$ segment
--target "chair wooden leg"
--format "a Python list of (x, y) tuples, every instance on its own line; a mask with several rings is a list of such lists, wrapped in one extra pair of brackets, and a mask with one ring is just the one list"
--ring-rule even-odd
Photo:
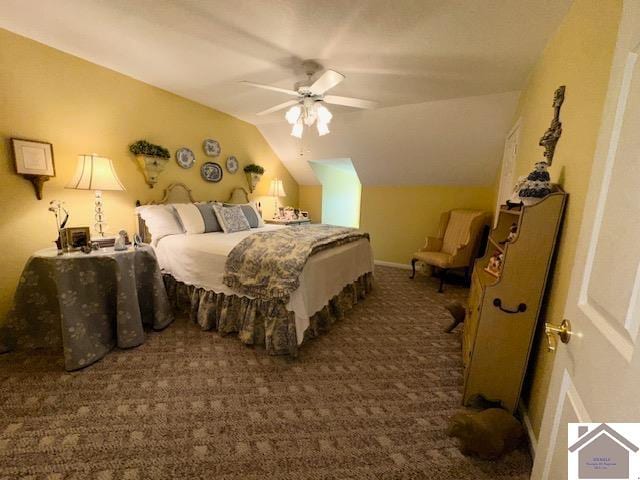
[(440, 283), (438, 291), (438, 293), (442, 293), (444, 292), (444, 288), (445, 278), (447, 273), (447, 269), (443, 269), (441, 270), (440, 279)]
[(412, 272), (410, 279), (414, 279), (415, 278), (416, 270), (416, 266), (417, 258), (416, 260), (415, 258), (411, 260)]

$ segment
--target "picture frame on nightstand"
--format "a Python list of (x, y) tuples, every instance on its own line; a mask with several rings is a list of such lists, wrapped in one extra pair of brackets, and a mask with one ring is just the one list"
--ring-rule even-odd
[(88, 247), (90, 240), (90, 227), (68, 227), (61, 229), (60, 234), (61, 244), (63, 251), (71, 252), (80, 250), (84, 247)]

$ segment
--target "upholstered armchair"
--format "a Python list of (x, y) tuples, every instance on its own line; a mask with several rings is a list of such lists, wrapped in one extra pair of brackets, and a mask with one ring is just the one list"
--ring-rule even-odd
[(485, 211), (456, 209), (442, 213), (437, 237), (427, 237), (425, 245), (418, 251), (413, 254), (411, 262), (412, 268), (412, 274), (410, 278), (414, 279), (416, 271), (416, 263), (420, 261), (435, 268), (440, 270), (440, 281), (439, 292), (443, 292), (445, 278), (448, 270), (464, 268), (467, 276), (469, 275), (472, 263), (476, 255), (483, 227), (488, 223), (489, 216)]

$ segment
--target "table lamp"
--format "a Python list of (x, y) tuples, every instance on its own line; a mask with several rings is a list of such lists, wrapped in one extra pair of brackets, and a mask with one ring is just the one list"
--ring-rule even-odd
[(95, 222), (94, 227), (99, 237), (104, 238), (106, 222), (103, 208), (102, 191), (106, 190), (119, 191), (125, 190), (116, 173), (111, 159), (94, 154), (84, 154), (78, 156), (78, 161), (75, 173), (72, 180), (65, 188), (85, 190), (94, 190), (95, 194)]
[(287, 196), (283, 187), (283, 181), (276, 178), (271, 181), (269, 190), (268, 195), (273, 196), (274, 198), (274, 207), (275, 207), (274, 211), (273, 218), (278, 218), (278, 198)]

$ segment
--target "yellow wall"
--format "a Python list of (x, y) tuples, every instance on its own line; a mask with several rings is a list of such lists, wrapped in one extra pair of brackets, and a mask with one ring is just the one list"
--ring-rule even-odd
[[(621, 8), (620, 0), (575, 0), (570, 10), (538, 61), (521, 96), (516, 116), (523, 119), (516, 171), (518, 176), (527, 174), (542, 157), (543, 149), (538, 146), (539, 139), (550, 124), (553, 112), (551, 107), (554, 90), (560, 85), (566, 85), (566, 95), (561, 114), (563, 130), (550, 171), (553, 181), (560, 184), (570, 195), (547, 305), (541, 321), (560, 322), (563, 315), (575, 250), (607, 86)], [(535, 434), (539, 432), (554, 356), (546, 351), (546, 340), (540, 334), (533, 354), (525, 400)]]
[[(375, 259), (390, 262), (408, 264), (412, 253), (424, 244), (425, 236), (437, 234), (441, 213), (454, 208), (475, 208), (492, 212), (494, 191), (492, 187), (422, 186), (383, 187), (363, 185), (360, 209), (360, 227), (370, 233)], [(300, 208), (309, 211), (314, 222), (321, 218), (322, 206), (322, 187), (300, 185)]]
[(299, 208), (304, 211), (308, 212), (313, 223), (320, 223), (322, 218), (322, 185), (299, 185)]
[(437, 234), (441, 212), (456, 208), (482, 209), (488, 211), (492, 210), (493, 189), (489, 187), (449, 186), (363, 186), (361, 206), (361, 218), (360, 227), (370, 233), (375, 259), (390, 262), (408, 264), (413, 252), (424, 245), (425, 237)]
[[(123, 228), (134, 232), (135, 217), (133, 209), (136, 198), (145, 201), (161, 198), (162, 189), (172, 182), (183, 182), (190, 186), (196, 199), (226, 199), (234, 186), (248, 187), (241, 167), (255, 161), (267, 170), (255, 195), (266, 195), (272, 177), (282, 178), (288, 197), (282, 200), (284, 204), (298, 205), (298, 186), (255, 127), (243, 121), (30, 40), (0, 29), (0, 236), (2, 272), (0, 279), (0, 319), (4, 318), (24, 263), (33, 251), (50, 246), (56, 237), (54, 217), (46, 210), (51, 199), (65, 200), (71, 213), (70, 226), (93, 225), (93, 192), (63, 189), (72, 176), (78, 154), (96, 152), (111, 158), (127, 192), (104, 192), (106, 212), (111, 232)], [(14, 173), (9, 137), (47, 141), (53, 144), (57, 176), (45, 184), (43, 201), (36, 200), (31, 183)], [(163, 145), (173, 153), (181, 146), (194, 150), (197, 162), (193, 168), (184, 171), (172, 158), (153, 191), (147, 186), (134, 158), (128, 151), (128, 145), (139, 138)], [(215, 185), (200, 178), (199, 168), (206, 158), (201, 147), (204, 138), (216, 138), (222, 145), (222, 154), (218, 160), (222, 165), (228, 155), (234, 154), (240, 161), (240, 171), (233, 175), (225, 171), (223, 180)], [(273, 200), (255, 197), (262, 200), (266, 217), (271, 215)]]
[[(362, 186), (360, 228), (370, 233), (375, 259), (395, 263), (408, 264), (413, 252), (424, 245), (425, 237), (437, 233), (441, 213), (454, 208), (467, 208), (480, 209), (493, 212), (494, 192), (492, 187), (446, 186)], [(300, 186), (300, 207), (314, 213), (310, 216), (315, 220), (321, 218), (322, 202), (322, 186)]]

